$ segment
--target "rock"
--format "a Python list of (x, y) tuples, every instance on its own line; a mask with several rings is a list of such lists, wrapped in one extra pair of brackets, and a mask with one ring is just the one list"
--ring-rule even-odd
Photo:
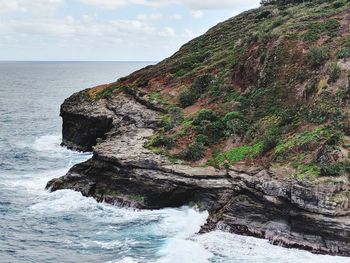
[(175, 164), (143, 147), (148, 137), (152, 135), (160, 120), (158, 112), (137, 100), (128, 93), (121, 93), (112, 98), (93, 101), (85, 98), (82, 91), (67, 99), (61, 107), (61, 115), (63, 119), (63, 144), (75, 149), (84, 150), (93, 149), (93, 156), (90, 160), (76, 165), (63, 177), (50, 181), (47, 186), (50, 190), (69, 189), (79, 191), (83, 194), (112, 204), (147, 209), (157, 209), (167, 207), (176, 207), (184, 205), (196, 205), (200, 208), (208, 210), (210, 214), (207, 224), (203, 226), (201, 232), (217, 229), (267, 239), (273, 244), (309, 250), (315, 253), (350, 256), (350, 210), (349, 203), (350, 189), (348, 184), (329, 185), (325, 184), (314, 185), (284, 177), (269, 170), (265, 170), (255, 167), (234, 167), (230, 170), (218, 170), (211, 167), (191, 167), (179, 161)]

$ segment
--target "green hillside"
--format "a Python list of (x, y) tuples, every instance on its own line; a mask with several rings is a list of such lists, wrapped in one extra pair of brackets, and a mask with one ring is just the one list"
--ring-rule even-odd
[(182, 159), (196, 166), (209, 165), (217, 167), (226, 167), (239, 164), (269, 167), (286, 175), (314, 181), (324, 180), (331, 181), (348, 180), (349, 164), (348, 153), (350, 145), (349, 106), (350, 84), (350, 1), (343, 0), (333, 1), (291, 1), (303, 3), (288, 3), (289, 1), (268, 1), (260, 8), (245, 12), (213, 27), (205, 34), (184, 45), (177, 53), (154, 66), (150, 66), (121, 79), (111, 85), (88, 90), (87, 97), (92, 100), (108, 99), (119, 92), (125, 91), (152, 105), (161, 112), (163, 117), (158, 131), (149, 141), (146, 146), (160, 154), (166, 155), (173, 160)]

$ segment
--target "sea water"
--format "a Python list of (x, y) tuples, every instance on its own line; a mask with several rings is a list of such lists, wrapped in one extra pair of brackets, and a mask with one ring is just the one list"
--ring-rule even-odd
[(117, 207), (102, 203), (97, 203), (94, 199), (83, 197), (80, 193), (68, 190), (64, 190), (51, 193), (45, 190), (46, 183), (53, 178), (63, 176), (71, 166), (92, 157), (90, 153), (78, 153), (60, 147), (61, 135), (61, 120), (59, 116), (59, 108), (64, 99), (73, 93), (85, 88), (104, 83), (110, 82), (150, 63), (90, 62), (0, 62), (0, 262), (58, 262), (62, 263), (71, 262), (116, 262), (199, 263), (205, 262), (298, 263), (322, 262), (327, 263), (350, 262), (348, 258), (314, 255), (304, 251), (273, 246), (266, 241), (217, 231), (201, 235), (196, 234), (208, 217), (208, 213), (189, 207), (151, 211), (144, 211)]

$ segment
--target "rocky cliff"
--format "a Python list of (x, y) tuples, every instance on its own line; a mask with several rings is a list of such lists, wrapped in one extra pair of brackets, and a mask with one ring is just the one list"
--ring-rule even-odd
[(348, 77), (350, 50), (349, 38), (350, 4), (346, 1), (313, 1), (296, 5), (268, 6), (244, 13), (215, 27), (199, 38), (185, 45), (173, 56), (154, 66), (147, 67), (111, 84), (100, 86), (74, 94), (63, 103), (61, 110), (63, 121), (63, 144), (70, 148), (85, 151), (93, 150), (93, 157), (86, 162), (76, 165), (63, 177), (50, 181), (47, 187), (51, 190), (72, 189), (105, 202), (145, 209), (194, 205), (211, 213), (202, 231), (217, 229), (268, 239), (273, 244), (305, 249), (318, 253), (350, 256), (350, 193), (348, 155), (348, 94), (349, 82)]

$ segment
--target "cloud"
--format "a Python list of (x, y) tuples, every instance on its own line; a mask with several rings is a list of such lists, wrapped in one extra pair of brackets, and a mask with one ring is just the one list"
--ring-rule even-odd
[(66, 0), (29, 0), (31, 1), (25, 0), (0, 0), (0, 12), (5, 13), (12, 13), (17, 12), (24, 13), (28, 13), (35, 16), (49, 16), (53, 15), (56, 10), (60, 7), (64, 5), (65, 1)]
[(176, 13), (177, 14), (174, 14), (170, 17), (175, 20), (180, 20), (184, 17), (180, 14)]
[(217, 9), (240, 8), (254, 5), (257, 6), (259, 1), (255, 0), (80, 0), (82, 3), (99, 7), (113, 9), (131, 5), (140, 5), (158, 7), (158, 6), (174, 4), (179, 4), (193, 10), (204, 10)]
[(204, 11), (198, 10), (193, 10), (192, 12), (191, 10), (191, 15), (192, 17), (197, 19), (202, 17), (204, 13), (202, 12)]
[(136, 16), (137, 19), (143, 21), (152, 21), (159, 20), (163, 18), (163, 15), (159, 13), (153, 13), (149, 14), (140, 14)]
[(248, 6), (258, 6), (257, 2), (259, 1), (255, 0), (179, 0), (182, 4), (183, 5), (191, 9), (196, 10), (225, 9), (240, 8)]
[(90, 5), (91, 5), (107, 9), (113, 9), (131, 5), (136, 5), (153, 6), (155, 7), (167, 4), (168, 1), (154, 0), (81, 0), (79, 1), (85, 4)]

